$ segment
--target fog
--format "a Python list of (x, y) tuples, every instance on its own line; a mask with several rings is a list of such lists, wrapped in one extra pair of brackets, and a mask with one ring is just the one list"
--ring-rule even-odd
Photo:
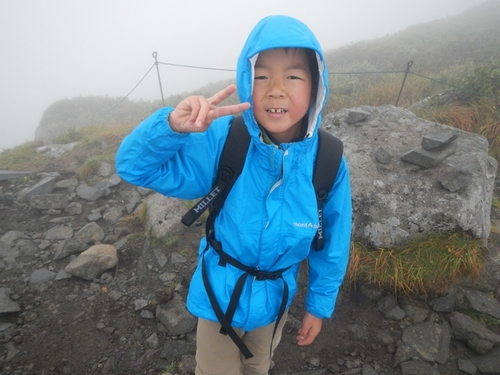
[[(57, 100), (79, 96), (101, 96), (122, 97), (128, 94), (154, 64), (152, 53), (156, 51), (160, 62), (234, 70), (239, 53), (248, 33), (258, 20), (270, 14), (286, 14), (298, 18), (307, 24), (316, 35), (325, 51), (355, 42), (392, 34), (416, 24), (455, 15), (485, 0), (271, 0), (140, 0), (30, 0), (0, 0), (0, 151), (33, 140), (35, 130), (46, 108)], [(160, 65), (161, 80), (165, 97), (195, 89), (207, 83), (231, 78), (235, 73)], [(130, 94), (129, 99), (161, 99), (156, 70), (152, 69), (141, 84)]]

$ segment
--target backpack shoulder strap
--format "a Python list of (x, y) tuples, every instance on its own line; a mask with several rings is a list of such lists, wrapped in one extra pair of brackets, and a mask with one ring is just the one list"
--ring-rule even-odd
[(211, 191), (203, 198), (194, 205), (182, 218), (182, 223), (188, 226), (192, 225), (203, 213), (209, 207), (216, 212), (220, 210), (228, 194), (242, 170), (244, 165), (250, 141), (248, 130), (244, 123), (242, 116), (238, 116), (233, 121), (231, 126), (220, 157), (217, 175), (215, 183)]
[(320, 128), (318, 133), (319, 137), (318, 148), (313, 175), (313, 184), (315, 189), (318, 208), (319, 226), (317, 233), (314, 240), (314, 246), (315, 250), (321, 250), (324, 246), (323, 221), (323, 205), (326, 198), (334, 183), (343, 154), (343, 142), (325, 130)]

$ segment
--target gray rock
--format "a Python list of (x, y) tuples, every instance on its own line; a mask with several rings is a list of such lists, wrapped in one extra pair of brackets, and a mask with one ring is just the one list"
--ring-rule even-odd
[(467, 341), (468, 346), (474, 350), (476, 352), (483, 355), (488, 353), (492, 350), (493, 346), (493, 343), (487, 340), (483, 339), (476, 338), (472, 338)]
[(470, 185), (472, 181), (472, 176), (468, 171), (464, 170), (460, 167), (449, 163), (444, 163), (438, 176), (438, 180), (441, 185), (446, 189), (451, 192), (455, 192)]
[(368, 364), (364, 364), (362, 368), (362, 375), (378, 375), (378, 373)]
[(20, 305), (16, 302), (11, 300), (9, 296), (10, 292), (10, 288), (2, 288), (4, 287), (0, 288), (0, 314), (7, 313), (12, 313), (19, 312), (20, 310)]
[(57, 179), (56, 177), (46, 177), (30, 188), (18, 194), (18, 201), (23, 202), (29, 202), (32, 196), (44, 194), (50, 194), (52, 191), (55, 183)]
[[(354, 214), (353, 219), (353, 239), (373, 248), (393, 248), (419, 236), (436, 232), (466, 231), (479, 238), (488, 238), (491, 228), (490, 213), (497, 163), (488, 153), (488, 143), (485, 137), (420, 119), (409, 111), (389, 105), (381, 107), (356, 107), (371, 114), (358, 127), (347, 124), (348, 108), (326, 115), (321, 125), (344, 142), (344, 154), (349, 164)], [(448, 132), (458, 135), (456, 139), (439, 152), (450, 152), (445, 163), (441, 163), (430, 169), (421, 168), (400, 160), (400, 156), (422, 143), (422, 138), (428, 134)], [(459, 166), (470, 178), (469, 184), (452, 193), (438, 182), (438, 178), (449, 165)], [(386, 164), (381, 164), (374, 156), (380, 147), (396, 155)], [(452, 179), (450, 184), (452, 190), (461, 185)], [(450, 149), (457, 149), (452, 155)]]
[(394, 344), (395, 341), (393, 337), (390, 333), (385, 330), (378, 330), (376, 337), (377, 340), (383, 344), (386, 345)]
[(420, 361), (408, 361), (410, 362), (405, 362), (401, 364), (401, 370), (403, 375), (440, 375), (438, 371), (434, 367), (428, 363)]
[(16, 259), (22, 257), (30, 257), (35, 255), (37, 250), (36, 244), (32, 241), (23, 233), (19, 231), (9, 231), (0, 238), (0, 259), (7, 259), (5, 258)]
[(71, 142), (73, 143), (61, 144), (53, 144), (41, 146), (35, 149), (40, 154), (50, 157), (57, 158), (64, 154), (64, 153), (73, 149), (79, 143), (77, 142)]
[(131, 214), (140, 203), (142, 199), (141, 195), (135, 190), (129, 191), (131, 190), (128, 190), (120, 192), (120, 195), (125, 202), (125, 208), (128, 214)]
[(4, 180), (15, 179), (27, 176), (33, 173), (32, 171), (16, 171), (4, 170), (0, 170), (0, 181)]
[(178, 364), (179, 369), (182, 375), (187, 375), (194, 374), (195, 372), (196, 364), (196, 360), (195, 355), (190, 354), (192, 355), (184, 355), (182, 356), (180, 361)]
[[(1, 332), (5, 331), (9, 329), (14, 325), (11, 323), (0, 322), (0, 332)], [(1, 299), (0, 302), (1, 304)]]
[(95, 222), (92, 222), (87, 224), (76, 233), (74, 237), (78, 241), (86, 243), (96, 243), (102, 241), (105, 236), (104, 230)]
[(159, 335), (155, 332), (147, 338), (145, 342), (150, 348), (155, 349), (159, 348), (160, 344), (158, 336)]
[(451, 132), (443, 132), (437, 133), (427, 134), (422, 137), (422, 141), (421, 145), (424, 150), (430, 151), (446, 146), (457, 138), (457, 133)]
[(93, 186), (97, 189), (99, 189), (104, 191), (108, 190), (112, 187), (116, 186), (117, 185), (121, 182), (121, 178), (115, 173), (114, 174), (100, 181), (95, 185)]
[(193, 331), (195, 329), (197, 322), (197, 318), (191, 315), (186, 308), (184, 302), (174, 299), (165, 304), (157, 306), (156, 313), (157, 318), (167, 329), (172, 335), (177, 335), (186, 334)]
[(137, 187), (137, 192), (142, 196), (146, 196), (154, 192), (152, 191), (154, 190), (148, 189), (150, 188)]
[(14, 342), (7, 342), (5, 346), (6, 346), (7, 352), (6, 359), (7, 361), (11, 361), (20, 351), (21, 350), (17, 349)]
[(500, 374), (500, 347), (497, 347), (493, 350), (487, 355), (480, 357), (472, 358), (471, 361), (477, 368), (482, 374), (496, 374), (496, 375)]
[(95, 245), (83, 252), (69, 264), (65, 268), (66, 272), (73, 275), (90, 281), (99, 277), (105, 271), (115, 267), (118, 262), (117, 252), (113, 245)]
[(123, 208), (121, 207), (112, 207), (110, 208), (104, 212), (103, 217), (109, 224), (114, 225), (118, 223), (121, 219), (122, 218)]
[(472, 310), (489, 315), (497, 319), (500, 319), (500, 301), (493, 297), (487, 294), (480, 291), (466, 288), (460, 288), (464, 296), (466, 301)]
[(164, 238), (169, 235), (185, 231), (185, 226), (180, 221), (182, 217), (187, 210), (181, 200), (167, 197), (157, 193), (156, 193), (147, 198), (148, 225), (151, 229), (153, 236), (160, 239)]
[(50, 228), (45, 234), (45, 239), (48, 240), (61, 240), (68, 239), (72, 237), (74, 232), (72, 227), (64, 226), (58, 226), (56, 227)]
[(413, 323), (421, 323), (425, 321), (429, 314), (429, 310), (425, 308), (418, 307), (411, 305), (408, 304), (402, 307), (405, 312), (408, 319)]
[(441, 313), (446, 312), (450, 312), (454, 311), (455, 300), (456, 298), (454, 294), (449, 293), (442, 297), (431, 300), (430, 305), (433, 311)]
[(405, 162), (411, 163), (425, 168), (431, 168), (435, 167), (449, 157), (455, 153), (457, 148), (457, 144), (453, 142), (453, 144), (445, 148), (428, 151), (421, 147), (418, 147), (408, 152), (401, 156), (401, 160)]
[(30, 198), (30, 204), (33, 208), (43, 210), (47, 210), (52, 209), (57, 210), (64, 209), (69, 203), (67, 195), (63, 194), (41, 194), (39, 195), (35, 195)]
[(95, 201), (105, 194), (104, 193), (101, 189), (98, 189), (84, 184), (80, 184), (76, 189), (76, 193), (79, 197), (88, 201)]
[(459, 370), (466, 374), (473, 375), (475, 375), (477, 371), (477, 368), (471, 361), (467, 360), (459, 359), (458, 362)]
[(168, 258), (166, 256), (160, 248), (155, 248), (153, 251), (153, 252), (160, 267), (164, 267), (168, 262)]
[(346, 122), (349, 124), (355, 124), (364, 120), (368, 118), (371, 114), (370, 112), (365, 111), (358, 109), (351, 109), (349, 110), (348, 110)]
[(98, 171), (98, 176), (105, 177), (110, 177), (114, 170), (114, 167), (109, 163), (105, 162), (101, 162)]
[(57, 281), (62, 280), (68, 279), (72, 277), (72, 275), (68, 273), (64, 270), (59, 270), (61, 271), (58, 271), (54, 279), (55, 280)]
[[(498, 335), (488, 329), (482, 324), (476, 321), (472, 318), (459, 312), (453, 312), (450, 317), (450, 322), (454, 335), (457, 340), (463, 340), (467, 342), (469, 346), (476, 350), (480, 350), (480, 354), (484, 354), (484, 350), (488, 348), (488, 346), (484, 341), (492, 343), (490, 349), (494, 345), (500, 344), (500, 335)], [(478, 341), (479, 340), (485, 340), (483, 341)]]
[(94, 222), (102, 218), (102, 214), (99, 212), (93, 212), (87, 216), (87, 220), (91, 222)]
[[(293, 375), (327, 375), (329, 370), (325, 369), (320, 369), (318, 370), (302, 371), (294, 373)], [(361, 374), (362, 370), (361, 368), (355, 368), (357, 369), (353, 369), (340, 373), (340, 375), (357, 375)]]
[(83, 212), (83, 208), (80, 202), (72, 202), (64, 208), (64, 211), (70, 215), (79, 215)]
[(386, 164), (390, 163), (390, 162), (392, 158), (392, 154), (386, 149), (382, 147), (379, 147), (376, 152), (375, 154), (375, 158), (379, 163)]
[(118, 250), (124, 246), (127, 242), (128, 240), (128, 236), (126, 236), (119, 239), (119, 240), (114, 243), (114, 245), (116, 248)]
[(386, 318), (399, 321), (403, 319), (407, 315), (398, 305), (397, 301), (395, 297), (388, 295), (390, 296), (385, 296), (380, 299), (377, 304), (379, 311), (383, 313)]
[(181, 254), (178, 252), (172, 252), (171, 257), (171, 263), (174, 264), (182, 263), (186, 263), (187, 261), (186, 257), (185, 257)]
[(147, 310), (142, 310), (140, 314), (141, 318), (146, 319), (154, 319), (154, 315), (151, 311)]
[(425, 361), (444, 364), (449, 358), (449, 347), (451, 339), (451, 332), (448, 324), (439, 324), (428, 321), (427, 322), (410, 325), (404, 329), (401, 342), (397, 349), (395, 359), (396, 365), (414, 358), (420, 358)]
[(365, 284), (361, 285), (360, 290), (364, 296), (368, 298), (373, 301), (378, 301), (385, 293), (382, 289), (373, 287), (374, 286), (368, 285), (363, 285)]
[(78, 185), (79, 184), (77, 179), (75, 178), (71, 178), (69, 179), (61, 180), (56, 182), (54, 186), (54, 189), (61, 189), (76, 188)]
[(4, 243), (9, 246), (11, 246), (14, 241), (21, 238), (25, 239), (29, 239), (29, 236), (28, 236), (22, 232), (16, 230), (12, 230), (5, 233), (5, 234), (0, 237), (0, 242)]
[(139, 300), (135, 300), (134, 303), (135, 309), (133, 310), (137, 311), (142, 309), (148, 306), (148, 300), (141, 299)]
[(80, 240), (76, 238), (69, 238), (64, 241), (59, 242), (56, 247), (56, 251), (53, 259), (56, 260), (62, 259), (66, 257), (74, 254), (78, 254), (88, 249), (90, 247), (87, 243)]
[(347, 327), (354, 337), (355, 338), (359, 340), (366, 339), (368, 336), (368, 331), (366, 326), (361, 324), (351, 324), (347, 326)]
[(56, 273), (52, 272), (45, 268), (41, 268), (32, 272), (29, 278), (30, 285), (31, 284), (39, 284), (52, 280), (56, 277)]

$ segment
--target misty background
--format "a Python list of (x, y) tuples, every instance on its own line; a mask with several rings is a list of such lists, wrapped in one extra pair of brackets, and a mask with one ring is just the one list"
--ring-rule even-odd
[[(153, 52), (157, 52), (159, 62), (226, 69), (235, 69), (237, 57), (249, 32), (260, 19), (270, 14), (284, 14), (296, 17), (306, 23), (316, 35), (325, 51), (363, 40), (369, 40), (398, 32), (412, 25), (456, 15), (487, 0), (353, 0), (349, 1), (325, 0), (217, 0), (213, 1), (191, 0), (178, 1), (168, 0), (112, 0), (106, 1), (20, 0), (14, 1), (0, 0), (0, 151), (33, 140), (35, 131), (46, 108), (57, 101), (66, 98), (93, 96), (123, 97), (129, 93), (154, 63)], [(164, 97), (194, 90), (208, 83), (232, 78), (234, 73), (159, 65)], [(161, 99), (156, 70), (152, 70), (130, 96), (131, 100), (154, 100)]]

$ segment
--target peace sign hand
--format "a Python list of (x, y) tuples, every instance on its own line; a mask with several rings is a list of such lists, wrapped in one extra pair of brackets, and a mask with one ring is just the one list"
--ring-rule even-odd
[(208, 99), (202, 96), (191, 96), (185, 99), (177, 105), (175, 109), (170, 113), (168, 121), (172, 130), (182, 133), (197, 132), (204, 132), (216, 118), (226, 115), (236, 114), (250, 108), (250, 103), (247, 102), (238, 104), (216, 107), (236, 91), (236, 86), (232, 84), (214, 95)]

